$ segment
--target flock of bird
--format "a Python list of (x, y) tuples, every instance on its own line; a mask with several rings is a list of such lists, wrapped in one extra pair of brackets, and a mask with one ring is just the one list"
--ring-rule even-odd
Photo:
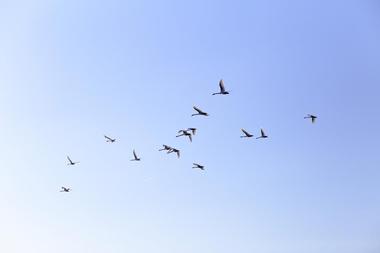
[[(197, 128), (189, 128), (187, 129), (182, 129), (178, 131), (178, 135), (175, 137), (181, 137), (183, 136), (188, 137), (190, 142), (192, 142), (193, 136), (196, 134)], [(180, 158), (180, 150), (164, 144), (162, 148), (158, 151), (166, 151), (167, 154), (174, 153)], [(212, 94), (213, 95), (229, 95), (230, 93), (225, 88), (223, 78), (219, 82), (219, 87), (220, 91)], [(209, 114), (195, 106), (192, 108), (197, 112), (191, 115), (193, 116), (209, 116)], [(255, 136), (244, 129), (241, 130), (243, 134), (240, 138), (251, 138)], [(317, 116), (311, 114), (307, 114), (303, 119), (310, 119), (312, 123), (315, 123)], [(268, 138), (268, 136), (263, 129), (260, 129), (260, 135), (255, 139), (264, 139)], [(135, 150), (133, 150), (133, 159), (129, 160), (138, 162), (141, 161), (141, 157), (138, 156)], [(116, 139), (110, 137), (104, 134), (105, 142), (112, 143), (116, 142)], [(193, 167), (192, 168), (196, 169), (205, 170), (205, 166), (197, 163), (193, 163)], [(66, 165), (73, 166), (81, 162), (75, 162), (67, 155), (68, 164)], [(61, 192), (67, 193), (71, 191), (71, 188), (61, 187)]]

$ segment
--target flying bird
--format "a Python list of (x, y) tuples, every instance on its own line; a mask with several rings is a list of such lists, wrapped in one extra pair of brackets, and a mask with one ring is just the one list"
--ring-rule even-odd
[(62, 187), (61, 186), (62, 190), (59, 192), (66, 192), (67, 193), (71, 191), (71, 189), (70, 188)]
[(134, 159), (130, 160), (133, 161), (139, 161), (142, 159), (140, 158), (136, 155), (136, 153), (134, 149), (133, 152)]
[(191, 131), (193, 136), (194, 134), (195, 136), (197, 129), (198, 128), (188, 128), (187, 131)]
[(257, 137), (256, 139), (264, 138), (268, 138), (268, 137), (265, 133), (263, 129), (261, 129), (261, 136)]
[(81, 162), (73, 162), (68, 155), (67, 158), (69, 162), (67, 165), (71, 165), (71, 166), (76, 164)]
[(205, 116), (209, 116), (209, 114), (205, 112), (204, 112), (195, 106), (193, 106), (193, 109), (199, 113), (193, 114), (191, 115), (193, 116), (197, 116), (198, 115)]
[(317, 116), (309, 114), (305, 117), (303, 118), (306, 119), (311, 119), (311, 122), (314, 123), (315, 123), (315, 122), (317, 118)]
[(176, 149), (177, 148), (173, 148), (167, 152), (168, 154), (171, 153), (176, 153), (178, 158), (180, 158), (180, 150)]
[(116, 140), (117, 139), (113, 139), (105, 135), (103, 136), (106, 138), (106, 142), (114, 143)]
[(158, 150), (161, 151), (169, 151), (173, 148), (167, 145), (161, 145), (163, 146), (163, 148)]
[(228, 95), (229, 93), (229, 92), (225, 90), (224, 83), (224, 82), (222, 78), (219, 82), (220, 92), (214, 93), (211, 95)]
[(189, 137), (190, 142), (192, 142), (192, 134), (188, 132), (190, 130), (179, 130), (178, 133), (182, 133), (178, 135), (175, 137), (185, 136)]
[(241, 130), (244, 134), (244, 135), (239, 137), (244, 138), (250, 138), (254, 136), (254, 135), (251, 134), (246, 131), (247, 130), (242, 129)]
[(195, 168), (199, 169), (204, 170), (204, 166), (201, 165), (196, 163), (193, 163), (193, 167), (191, 168)]

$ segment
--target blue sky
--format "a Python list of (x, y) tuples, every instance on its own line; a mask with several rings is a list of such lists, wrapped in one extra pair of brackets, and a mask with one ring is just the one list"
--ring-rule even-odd
[[(191, 252), (336, 253), (379, 253), (380, 200), (378, 143), (380, 139), (379, 101), (380, 65), (380, 4), (374, 0), (268, 1), (72, 1), (0, 1), (0, 159), (0, 251), (9, 253), (88, 252), (186, 253)], [(257, 135), (262, 126), (270, 137), (266, 140), (243, 140), (239, 138), (242, 127)], [(174, 138), (177, 130), (196, 126), (199, 130), (191, 144), (185, 139)], [(182, 149), (181, 160), (158, 152), (163, 143)], [(226, 97), (211, 96), (217, 89), (221, 77), (232, 94)], [(209, 118), (191, 118), (193, 104), (211, 113)], [(314, 125), (302, 118), (308, 112), (320, 116)], [(140, 163), (129, 163), (134, 148), (143, 159)], [(78, 166), (67, 167), (66, 154), (81, 162)], [(204, 164), (207, 171), (201, 172), (191, 168), (193, 162)], [(103, 134), (118, 138), (115, 144), (104, 143)], [(63, 185), (74, 189), (69, 195), (58, 192)]]

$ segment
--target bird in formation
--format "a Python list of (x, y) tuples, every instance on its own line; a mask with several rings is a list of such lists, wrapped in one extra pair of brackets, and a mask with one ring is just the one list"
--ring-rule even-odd
[(196, 112), (197, 110), (197, 113), (191, 115), (194, 116), (198, 116), (196, 115), (205, 116), (209, 116), (209, 114), (203, 111), (195, 106), (193, 106), (193, 108)]
[(311, 119), (311, 122), (314, 123), (315, 123), (315, 122), (317, 118), (317, 116), (309, 114), (303, 118), (306, 119)]
[(114, 143), (116, 140), (117, 139), (113, 139), (105, 135), (103, 136), (106, 138), (106, 142)]
[(263, 129), (261, 129), (261, 135), (255, 139), (268, 138), (268, 137), (265, 133)]
[(133, 152), (134, 159), (130, 160), (133, 161), (139, 161), (142, 159), (138, 157), (134, 149)]
[(178, 133), (181, 133), (175, 137), (187, 136), (189, 139), (191, 143), (192, 141), (192, 135), (189, 131), (188, 133), (189, 130), (179, 130)]
[(193, 163), (193, 167), (191, 168), (201, 169), (199, 170), (204, 170), (204, 166), (196, 163)]
[(219, 84), (220, 92), (214, 93), (211, 95), (228, 95), (229, 93), (229, 92), (225, 90), (224, 82), (222, 78), (219, 82)]
[(62, 190), (59, 192), (63, 192), (67, 193), (71, 191), (71, 189), (70, 188), (62, 187), (61, 186)]
[(81, 162), (73, 162), (68, 155), (67, 158), (69, 162), (70, 163), (66, 164), (72, 166), (79, 163)]
[(239, 137), (243, 138), (249, 138), (253, 137), (253, 135), (249, 133), (244, 129), (241, 129), (241, 130), (244, 134), (245, 135)]
[[(177, 137), (183, 136), (187, 136), (191, 142), (192, 140), (192, 135), (196, 135), (197, 128), (189, 128), (185, 130), (179, 130)], [(177, 157), (180, 158), (180, 150), (167, 145), (161, 145), (164, 147), (158, 150), (161, 151), (167, 151), (167, 154), (176, 153)], [(220, 91), (212, 94), (213, 95), (227, 95), (230, 93), (225, 88), (223, 78), (219, 82)], [(192, 114), (192, 116), (209, 116), (209, 114), (203, 111), (194, 105), (193, 108), (197, 113)], [(317, 116), (311, 114), (307, 114), (303, 119), (311, 119), (312, 124), (316, 122)], [(251, 134), (244, 129), (241, 129), (244, 135), (240, 136), (242, 138), (250, 138), (255, 136)], [(206, 170), (204, 166), (197, 163), (193, 163), (193, 168), (202, 170)], [(255, 139), (268, 138), (263, 129), (260, 129), (261, 135)], [(106, 142), (114, 143), (117, 140), (104, 135)], [(133, 152), (134, 159), (130, 161), (139, 161), (142, 159), (137, 156), (135, 149)], [(67, 160), (69, 161), (68, 165), (74, 165), (80, 162), (73, 162), (69, 156), (67, 156)], [(63, 192), (67, 193), (71, 191), (71, 188), (61, 187), (63, 189), (59, 192)]]

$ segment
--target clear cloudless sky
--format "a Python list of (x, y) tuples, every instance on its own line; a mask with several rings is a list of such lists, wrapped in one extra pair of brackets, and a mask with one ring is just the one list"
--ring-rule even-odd
[[(253, 253), (376, 253), (380, 252), (380, 117), (380, 3), (376, 0), (301, 0), (235, 1), (197, 0), (191, 1), (101, 0), (0, 0), (0, 252), (9, 253), (105, 253), (156, 253)], [(177, 130), (195, 126), (199, 130), (191, 144), (186, 138), (175, 138)], [(257, 135), (263, 127), (269, 136), (267, 140), (241, 139), (241, 127)], [(181, 159), (157, 151), (163, 143), (182, 149)], [(230, 96), (210, 96), (217, 91), (220, 78), (231, 92)], [(191, 117), (193, 104), (209, 112), (210, 117)], [(139, 164), (130, 162), (133, 148), (143, 158)], [(309, 112), (320, 116), (315, 124), (302, 118)], [(205, 165), (206, 171), (192, 169), (193, 161)], [(117, 138), (116, 144), (105, 143), (104, 134)], [(67, 167), (66, 155), (81, 164)], [(60, 186), (72, 187), (72, 193), (60, 193)]]

